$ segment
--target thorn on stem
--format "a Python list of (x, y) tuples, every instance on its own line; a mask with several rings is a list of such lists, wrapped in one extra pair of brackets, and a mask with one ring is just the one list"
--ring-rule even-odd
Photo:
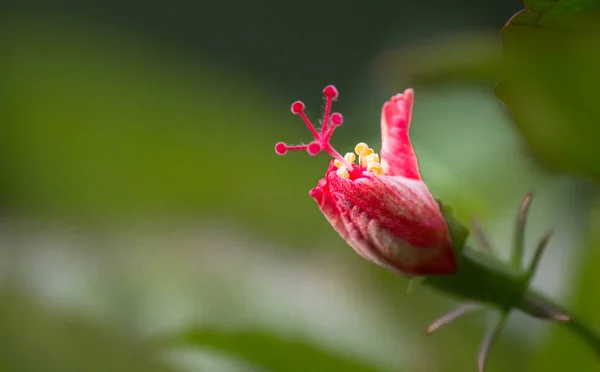
[(523, 301), (519, 304), (518, 308), (530, 315), (541, 319), (550, 320), (561, 322), (569, 322), (573, 319), (561, 309), (535, 292), (527, 291), (524, 296)]
[(519, 210), (518, 216), (519, 220), (526, 220), (531, 202), (533, 197), (533, 193), (532, 192), (528, 192), (523, 198), (520, 205)]
[(552, 314), (552, 319), (556, 321), (563, 322), (571, 322), (572, 320), (573, 319), (569, 316), (565, 314), (556, 313), (558, 314)]
[(522, 265), (524, 249), (524, 241), (525, 229), (528, 215), (533, 195), (530, 191), (523, 198), (519, 207), (515, 229), (515, 232), (513, 244), (513, 248), (511, 260), (511, 264), (518, 270), (522, 270)]
[(541, 258), (549, 241), (553, 234), (552, 229), (544, 235), (540, 241), (537, 246), (532, 260), (528, 268), (526, 275), (526, 280), (528, 284), (531, 281), (541, 261)]
[(446, 314), (439, 318), (429, 325), (426, 331), (427, 334), (430, 335), (443, 326), (449, 324), (460, 317), (467, 314), (475, 311), (481, 308), (480, 304), (472, 303), (466, 303), (459, 306), (459, 307), (452, 311)]
[(494, 249), (487, 235), (483, 229), (481, 225), (477, 219), (473, 218), (471, 221), (471, 225), (474, 233), (474, 235), (477, 240), (479, 244), (483, 249), (485, 251), (490, 254), (494, 255)]
[(485, 368), (486, 360), (492, 345), (504, 327), (509, 314), (509, 312), (503, 312), (495, 323), (486, 334), (481, 344), (479, 352), (477, 358), (478, 372), (484, 372)]

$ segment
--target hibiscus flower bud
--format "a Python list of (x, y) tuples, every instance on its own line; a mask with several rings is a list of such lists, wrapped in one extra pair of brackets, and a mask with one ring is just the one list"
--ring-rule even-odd
[(416, 157), (408, 134), (414, 98), (411, 88), (395, 96), (383, 106), (381, 122), (382, 130), (382, 147), (379, 155), (365, 143), (358, 143), (353, 150), (343, 156), (332, 147), (330, 139), (335, 129), (342, 124), (342, 114), (331, 112), (332, 102), (338, 95), (337, 89), (330, 84), (323, 90), (326, 100), (322, 129), (317, 130), (304, 113), (305, 105), (299, 101), (292, 103), (291, 111), (302, 118), (314, 137), (314, 141), (304, 145), (291, 146), (280, 142), (274, 148), (281, 156), (291, 150), (306, 150), (312, 157), (323, 151), (333, 158), (324, 177), (308, 194), (314, 198), (323, 214), (344, 240), (360, 255), (368, 260), (409, 277), (425, 275), (446, 274), (455, 272), (457, 268), (449, 230), (439, 207), (421, 178)]

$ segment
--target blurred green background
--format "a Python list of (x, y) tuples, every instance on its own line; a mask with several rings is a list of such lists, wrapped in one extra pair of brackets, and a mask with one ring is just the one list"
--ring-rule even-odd
[[(563, 105), (554, 99), (569, 90), (594, 98), (587, 75), (575, 86), (518, 86), (534, 64), (504, 70), (501, 28), (523, 5), (518, 1), (433, 0), (425, 2), (274, 1), (63, 1), (58, 4), (35, 0), (0, 4), (0, 370), (5, 371), (383, 371), (475, 371), (475, 357), (486, 323), (485, 315), (462, 320), (433, 336), (424, 336), (427, 324), (456, 304), (423, 287), (406, 294), (407, 280), (363, 261), (336, 235), (307, 193), (324, 173), (329, 159), (294, 153), (279, 158), (272, 149), (276, 142), (300, 143), (310, 138), (305, 126), (289, 112), (289, 103), (301, 98), (315, 119), (322, 111), (321, 88), (334, 83), (341, 92), (334, 109), (344, 114), (345, 122), (332, 141), (342, 152), (363, 140), (378, 149), (381, 104), (392, 95), (412, 86), (417, 97), (411, 131), (423, 176), (433, 194), (453, 206), (464, 223), (477, 216), (505, 258), (517, 204), (526, 190), (536, 192), (526, 239), (529, 247), (551, 226), (556, 232), (533, 284), (599, 330), (600, 261), (600, 206), (596, 189), (598, 110), (590, 97), (574, 122), (567, 115), (550, 122), (538, 114)], [(515, 315), (492, 351), (487, 371), (597, 371), (600, 363), (587, 346), (559, 326)], [(581, 44), (582, 60), (597, 45), (593, 39)], [(495, 96), (494, 87), (501, 76), (498, 93), (509, 109)]]

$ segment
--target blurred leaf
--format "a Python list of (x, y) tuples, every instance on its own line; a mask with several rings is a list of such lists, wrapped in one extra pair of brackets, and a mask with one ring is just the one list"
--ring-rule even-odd
[(360, 362), (333, 354), (303, 340), (295, 339), (285, 339), (271, 334), (260, 332), (229, 332), (214, 330), (193, 330), (176, 339), (173, 344), (180, 346), (190, 345), (219, 350), (244, 359), (258, 366), (274, 372), (334, 371), (355, 372), (371, 372), (378, 371), (378, 369)]
[(149, 372), (166, 372), (171, 370), (158, 361), (155, 351), (129, 341), (121, 334), (112, 333), (97, 327), (75, 320), (64, 318), (21, 297), (13, 294), (1, 293), (0, 299), (0, 370), (5, 371), (34, 372), (103, 372), (107, 371), (118, 372), (142, 371)]
[[(315, 238), (318, 225), (329, 231), (320, 215), (307, 194), (326, 168), (326, 162), (312, 162), (308, 156), (290, 156), (284, 160), (274, 154), (274, 144), (279, 140), (306, 138), (306, 129), (290, 114), (288, 101), (279, 103), (275, 94), (263, 92), (260, 85), (184, 56), (172, 56), (125, 35), (67, 21), (24, 19), (0, 24), (0, 54), (6, 57), (0, 61), (0, 74), (6, 94), (6, 110), (0, 112), (0, 136), (2, 184), (0, 202), (15, 210), (44, 215), (111, 219), (135, 216), (190, 215), (241, 222), (253, 228), (266, 229), (271, 234), (306, 240)], [(268, 129), (277, 126), (277, 134)]]
[(457, 82), (488, 86), (498, 79), (502, 70), (502, 52), (500, 40), (497, 34), (482, 32), (478, 33), (452, 35), (437, 39), (433, 39), (414, 45), (402, 48), (389, 50), (378, 57), (375, 63), (375, 73), (378, 79), (385, 83), (392, 80), (399, 86), (411, 86), (415, 85), (426, 86)]
[(531, 0), (525, 2), (527, 9), (517, 14), (508, 22), (503, 32), (507, 69), (497, 88), (497, 96), (506, 104), (525, 140), (540, 159), (561, 170), (575, 173), (600, 180), (600, 150), (597, 139), (600, 134), (600, 111), (598, 107), (597, 89), (600, 84), (600, 47), (600, 0), (565, 0), (549, 1)]

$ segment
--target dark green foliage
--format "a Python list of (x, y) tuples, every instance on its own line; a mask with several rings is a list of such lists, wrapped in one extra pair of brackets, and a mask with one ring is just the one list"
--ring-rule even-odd
[(600, 135), (600, 111), (598, 107), (598, 90), (600, 80), (600, 2), (593, 0), (575, 0), (535, 1), (525, 1), (527, 9), (514, 16), (503, 29), (503, 37), (506, 62), (505, 71), (496, 89), (498, 97), (505, 103), (517, 126), (534, 154), (546, 163), (561, 170), (600, 180), (600, 147), (597, 142)]

